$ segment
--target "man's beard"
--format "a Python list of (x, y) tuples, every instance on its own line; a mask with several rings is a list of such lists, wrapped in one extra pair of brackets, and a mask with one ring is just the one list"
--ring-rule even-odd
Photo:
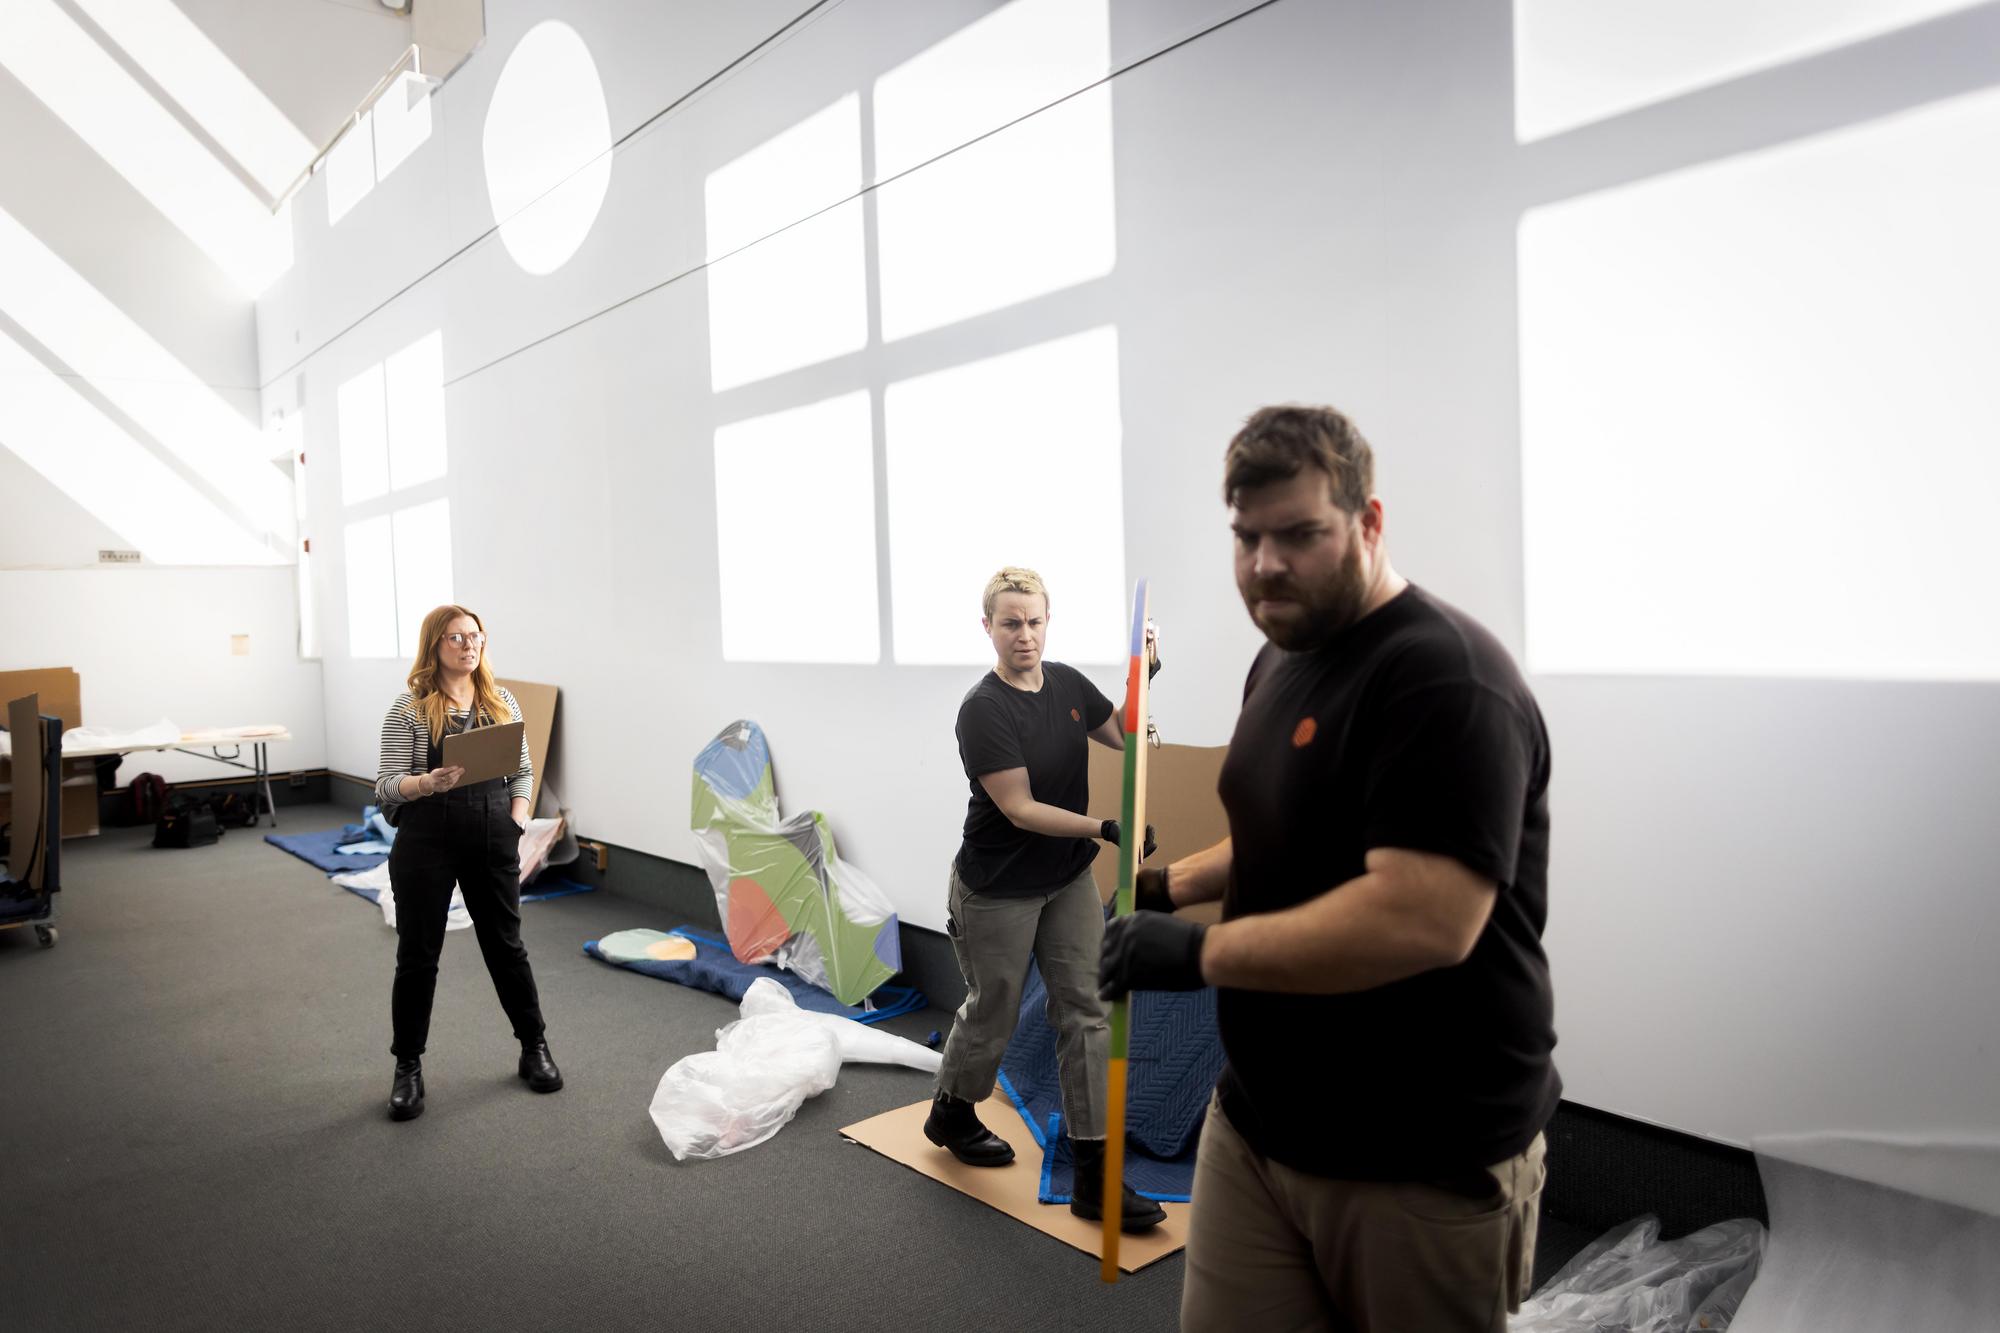
[[(1287, 651), (1309, 650), (1321, 646), (1361, 618), (1370, 591), (1358, 533), (1334, 572), (1316, 584), (1305, 584), (1290, 576), (1255, 580), (1240, 590), (1253, 620), (1271, 643)], [(1294, 603), (1297, 610), (1269, 619), (1259, 617), (1255, 606), (1259, 599), (1282, 598)]]

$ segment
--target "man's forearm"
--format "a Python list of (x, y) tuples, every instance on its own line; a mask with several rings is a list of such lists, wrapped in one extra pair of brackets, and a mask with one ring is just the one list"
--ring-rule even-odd
[(1172, 863), (1166, 867), (1168, 891), (1176, 908), (1204, 902), (1219, 900), (1226, 891), (1233, 857), (1231, 840), (1225, 837), (1221, 842)]
[(1398, 903), (1402, 895), (1383, 873), (1370, 871), (1296, 907), (1278, 912), (1251, 915), (1210, 927), (1202, 944), (1201, 967), (1204, 979), (1214, 986), (1303, 994), (1341, 994), (1370, 989), (1461, 961), (1463, 956), (1430, 920)]

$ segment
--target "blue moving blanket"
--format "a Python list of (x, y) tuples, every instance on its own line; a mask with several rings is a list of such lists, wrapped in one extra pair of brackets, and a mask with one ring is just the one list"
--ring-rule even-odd
[(387, 853), (354, 855), (340, 853), (336, 849), (354, 838), (347, 830), (337, 830), (286, 835), (271, 834), (265, 836), (265, 841), (329, 873), (346, 873), (371, 869), (387, 860)]
[(880, 986), (871, 996), (873, 1010), (840, 1004), (831, 994), (772, 964), (743, 964), (734, 957), (726, 940), (681, 926), (667, 933), (687, 938), (696, 945), (696, 958), (683, 961), (643, 960), (615, 963), (599, 949), (597, 940), (586, 941), (583, 949), (589, 956), (643, 974), (716, 993), (738, 1002), (758, 977), (770, 977), (785, 986), (801, 1009), (852, 1018), (867, 1025), (922, 1008), (928, 1003), (922, 993), (908, 987)]
[[(1126, 1117), (1126, 1180), (1137, 1192), (1162, 1201), (1187, 1201), (1190, 1192), (1200, 1123), (1224, 1062), (1212, 988), (1193, 992), (1145, 992), (1132, 997)], [(1044, 1150), (1041, 1198), (1044, 1203), (1068, 1202), (1073, 1166), (1062, 1127), (1056, 1056), (1056, 1034), (1047, 1017), (1047, 993), (1037, 966), (1030, 967), (1014, 1035), (1003, 1058), (1000, 1083)]]

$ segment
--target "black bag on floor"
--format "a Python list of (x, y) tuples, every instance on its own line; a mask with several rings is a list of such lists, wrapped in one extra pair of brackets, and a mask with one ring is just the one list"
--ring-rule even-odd
[(218, 825), (223, 829), (252, 826), (264, 810), (264, 803), (260, 793), (250, 800), (235, 791), (210, 797), (206, 806), (213, 814)]
[(173, 806), (162, 814), (155, 824), (153, 846), (157, 848), (187, 848), (210, 845), (218, 841), (223, 833), (213, 813), (205, 804), (189, 801), (176, 801)]

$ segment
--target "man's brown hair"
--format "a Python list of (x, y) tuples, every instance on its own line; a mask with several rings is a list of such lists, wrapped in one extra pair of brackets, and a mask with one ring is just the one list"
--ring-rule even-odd
[(1307, 466), (1317, 467), (1329, 477), (1334, 505), (1352, 515), (1365, 509), (1373, 492), (1373, 461), (1371, 448), (1348, 417), (1331, 407), (1283, 405), (1262, 408), (1253, 414), (1228, 445), (1225, 456), (1224, 500), (1232, 505), (1241, 491), (1289, 480)]

